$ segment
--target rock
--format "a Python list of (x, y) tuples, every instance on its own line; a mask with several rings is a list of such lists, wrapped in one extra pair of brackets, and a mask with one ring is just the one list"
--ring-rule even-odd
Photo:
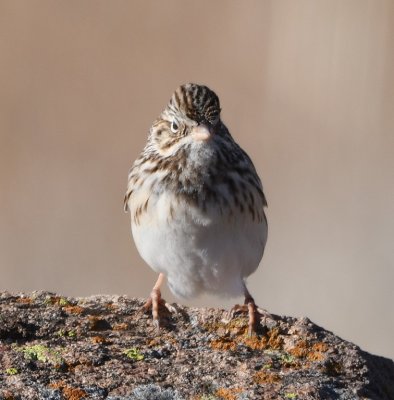
[(94, 399), (127, 400), (178, 400), (182, 399), (205, 400), (278, 399), (375, 399), (384, 400), (394, 399), (394, 364), (392, 360), (372, 355), (316, 325), (306, 318), (298, 319), (273, 315), (271, 320), (263, 318), (258, 327), (257, 336), (247, 337), (247, 316), (239, 315), (227, 322), (225, 310), (189, 308), (174, 304), (171, 313), (163, 309), (162, 329), (158, 333), (152, 323), (150, 315), (138, 312), (145, 301), (121, 296), (96, 296), (85, 298), (68, 298), (45, 292), (15, 295), (5, 292), (0, 294), (0, 400), (35, 399), (62, 400)]

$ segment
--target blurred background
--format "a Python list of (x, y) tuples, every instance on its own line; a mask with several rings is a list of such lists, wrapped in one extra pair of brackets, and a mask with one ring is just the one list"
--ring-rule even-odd
[[(35, 1), (0, 1), (0, 290), (25, 291), (44, 289), (67, 295), (82, 296), (100, 293), (125, 294), (135, 297), (146, 297), (157, 278), (137, 254), (130, 233), (129, 215), (122, 211), (128, 169), (145, 144), (148, 129), (179, 84), (191, 81), (208, 85), (220, 95), (223, 119), (236, 139), (252, 158), (263, 181), (268, 201), (269, 239), (261, 268), (249, 279), (249, 286), (259, 305), (274, 313), (306, 317), (369, 351), (394, 359), (394, 1), (373, 0), (183, 1)], [(241, 299), (204, 299), (190, 300), (189, 305), (229, 307)], [(175, 301), (166, 288), (163, 295), (170, 301)]]

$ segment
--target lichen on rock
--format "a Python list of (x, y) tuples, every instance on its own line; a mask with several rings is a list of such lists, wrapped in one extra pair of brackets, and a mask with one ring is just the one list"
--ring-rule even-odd
[(394, 364), (392, 360), (368, 354), (353, 344), (314, 324), (307, 319), (276, 316), (269, 320), (263, 318), (260, 322), (255, 336), (247, 337), (247, 318), (237, 314), (231, 321), (224, 320), (225, 310), (191, 308), (175, 305), (175, 313), (166, 315), (158, 334), (149, 315), (139, 312), (144, 300), (118, 296), (95, 296), (84, 298), (70, 298), (46, 292), (34, 292), (30, 294), (12, 294), (5, 292), (0, 294), (0, 400), (44, 399), (61, 400), (95, 399), (126, 400), (168, 400), (173, 399), (214, 400), (269, 399), (374, 399), (385, 400), (394, 399)]

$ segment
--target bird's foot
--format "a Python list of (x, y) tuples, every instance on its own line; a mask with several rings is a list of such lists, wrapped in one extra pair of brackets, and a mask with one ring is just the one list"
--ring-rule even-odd
[(172, 313), (176, 312), (175, 308), (168, 303), (163, 299), (162, 300), (160, 289), (156, 289), (154, 288), (151, 293), (150, 296), (145, 303), (139, 310), (140, 313), (146, 313), (151, 309), (153, 324), (157, 331), (161, 330), (160, 329), (160, 325), (161, 317), (164, 310), (164, 314), (168, 313)]
[(230, 321), (238, 314), (248, 314), (248, 336), (252, 336), (252, 335), (257, 333), (257, 323), (262, 319), (266, 320), (267, 319), (273, 319), (273, 316), (267, 311), (256, 306), (255, 302), (252, 300), (246, 302), (242, 305), (237, 304), (231, 308), (229, 314), (228, 321)]

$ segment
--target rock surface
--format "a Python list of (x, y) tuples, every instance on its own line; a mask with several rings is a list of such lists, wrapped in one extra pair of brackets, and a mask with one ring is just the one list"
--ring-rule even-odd
[(223, 320), (226, 314), (223, 310), (188, 308), (173, 304), (174, 309), (163, 318), (161, 331), (157, 334), (149, 315), (138, 312), (144, 301), (123, 296), (97, 296), (86, 298), (68, 298), (45, 292), (15, 295), (5, 292), (0, 295), (0, 399), (52, 399), (56, 400), (101, 399), (149, 399), (153, 400), (188, 399), (198, 400), (277, 399), (394, 399), (394, 364), (392, 360), (368, 354), (353, 344), (345, 341), (307, 320), (275, 316), (260, 321), (257, 335), (251, 338), (246, 335), (247, 321), (245, 315), (237, 315), (230, 321)]

